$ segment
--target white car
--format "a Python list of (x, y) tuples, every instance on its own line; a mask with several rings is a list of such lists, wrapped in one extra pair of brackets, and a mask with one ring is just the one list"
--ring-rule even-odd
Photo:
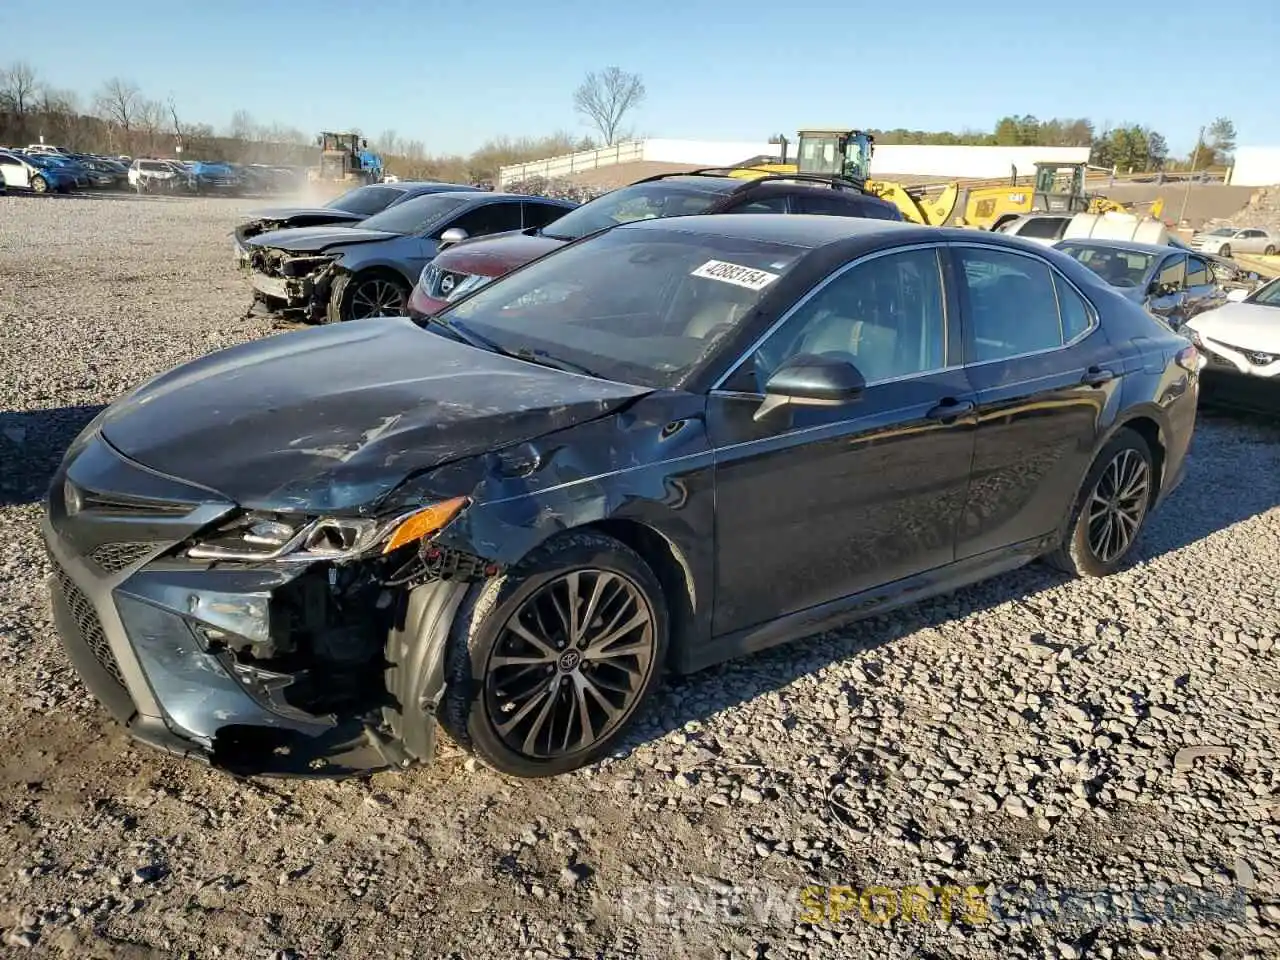
[(1280, 250), (1280, 233), (1262, 228), (1240, 228), (1229, 226), (1224, 226), (1205, 233), (1197, 232), (1191, 237), (1190, 246), (1195, 250), (1228, 258), (1237, 253), (1272, 255)]
[(1244, 393), (1235, 389), (1249, 384), (1274, 386), (1277, 391), (1272, 401), (1280, 403), (1280, 278), (1275, 278), (1248, 295), (1235, 290), (1226, 304), (1199, 314), (1188, 321), (1181, 332), (1188, 336), (1207, 359), (1205, 374), (1224, 374), (1218, 378), (1226, 394)]

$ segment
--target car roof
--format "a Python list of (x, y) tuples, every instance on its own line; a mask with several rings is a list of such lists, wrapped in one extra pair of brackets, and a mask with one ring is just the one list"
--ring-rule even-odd
[(859, 238), (871, 239), (882, 235), (897, 238), (916, 232), (922, 239), (942, 239), (941, 235), (962, 233), (970, 237), (973, 232), (923, 226), (907, 222), (869, 218), (803, 214), (747, 214), (731, 213), (645, 219), (622, 224), (614, 229), (651, 229), (681, 231), (814, 248), (838, 241)]
[(1073, 244), (1131, 252), (1159, 255), (1175, 252), (1187, 252), (1186, 248), (1163, 245), (1129, 241), (1082, 237), (1080, 238), (1064, 238), (1059, 244)]
[(715, 175), (674, 174), (639, 181), (626, 186), (633, 186), (649, 184), (666, 184), (675, 183), (704, 189), (709, 192), (726, 193), (743, 186), (754, 181), (726, 176)]

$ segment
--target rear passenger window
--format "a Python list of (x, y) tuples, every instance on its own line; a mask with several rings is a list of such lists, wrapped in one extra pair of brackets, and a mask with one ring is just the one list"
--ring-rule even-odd
[(1057, 292), (1062, 331), (1063, 342), (1071, 342), (1088, 330), (1092, 322), (1091, 309), (1080, 294), (1062, 278), (1055, 274), (1053, 280)]
[(962, 275), (968, 298), (971, 336), (974, 362), (998, 360), (1058, 347), (1063, 343), (1062, 328), (1052, 274), (1048, 265), (1034, 258), (994, 249), (958, 247), (956, 251), (962, 268)]

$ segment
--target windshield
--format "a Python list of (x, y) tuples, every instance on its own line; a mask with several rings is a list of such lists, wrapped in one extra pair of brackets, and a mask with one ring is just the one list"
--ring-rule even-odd
[(505, 351), (529, 351), (608, 379), (656, 387), (675, 386), (731, 334), (769, 290), (803, 256), (803, 248), (744, 239), (653, 229), (613, 230), (561, 250), (483, 288), (438, 316), (464, 335), (471, 331)]
[(581, 206), (555, 221), (551, 229), (543, 229), (543, 235), (555, 239), (576, 239), (621, 223), (650, 219), (703, 213), (722, 193), (693, 185), (658, 182), (635, 184), (612, 191)]
[(1234, 235), (1236, 231), (1234, 228), (1223, 227), (1214, 230), (1210, 232), (1209, 236), (1222, 236), (1229, 237)]
[(1064, 244), (1057, 248), (1091, 269), (1110, 285), (1118, 287), (1140, 287), (1156, 259), (1154, 254), (1081, 244)]
[(404, 235), (423, 234), (468, 202), (462, 199), (438, 195), (426, 195), (402, 202), (362, 221), (360, 227), (367, 229), (385, 231)]
[(1270, 281), (1260, 288), (1247, 298), (1247, 302), (1255, 304), (1276, 307), (1280, 307), (1280, 277)]
[(328, 208), (367, 217), (386, 209), (392, 202), (403, 196), (403, 192), (395, 189), (373, 185), (365, 185), (346, 192), (324, 205)]

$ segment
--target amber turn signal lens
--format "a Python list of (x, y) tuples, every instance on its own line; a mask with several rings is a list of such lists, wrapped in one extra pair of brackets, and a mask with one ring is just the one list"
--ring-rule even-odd
[(413, 514), (401, 522), (388, 539), (382, 553), (386, 554), (408, 544), (413, 543), (439, 530), (455, 517), (468, 504), (468, 497), (459, 497), (431, 505)]

